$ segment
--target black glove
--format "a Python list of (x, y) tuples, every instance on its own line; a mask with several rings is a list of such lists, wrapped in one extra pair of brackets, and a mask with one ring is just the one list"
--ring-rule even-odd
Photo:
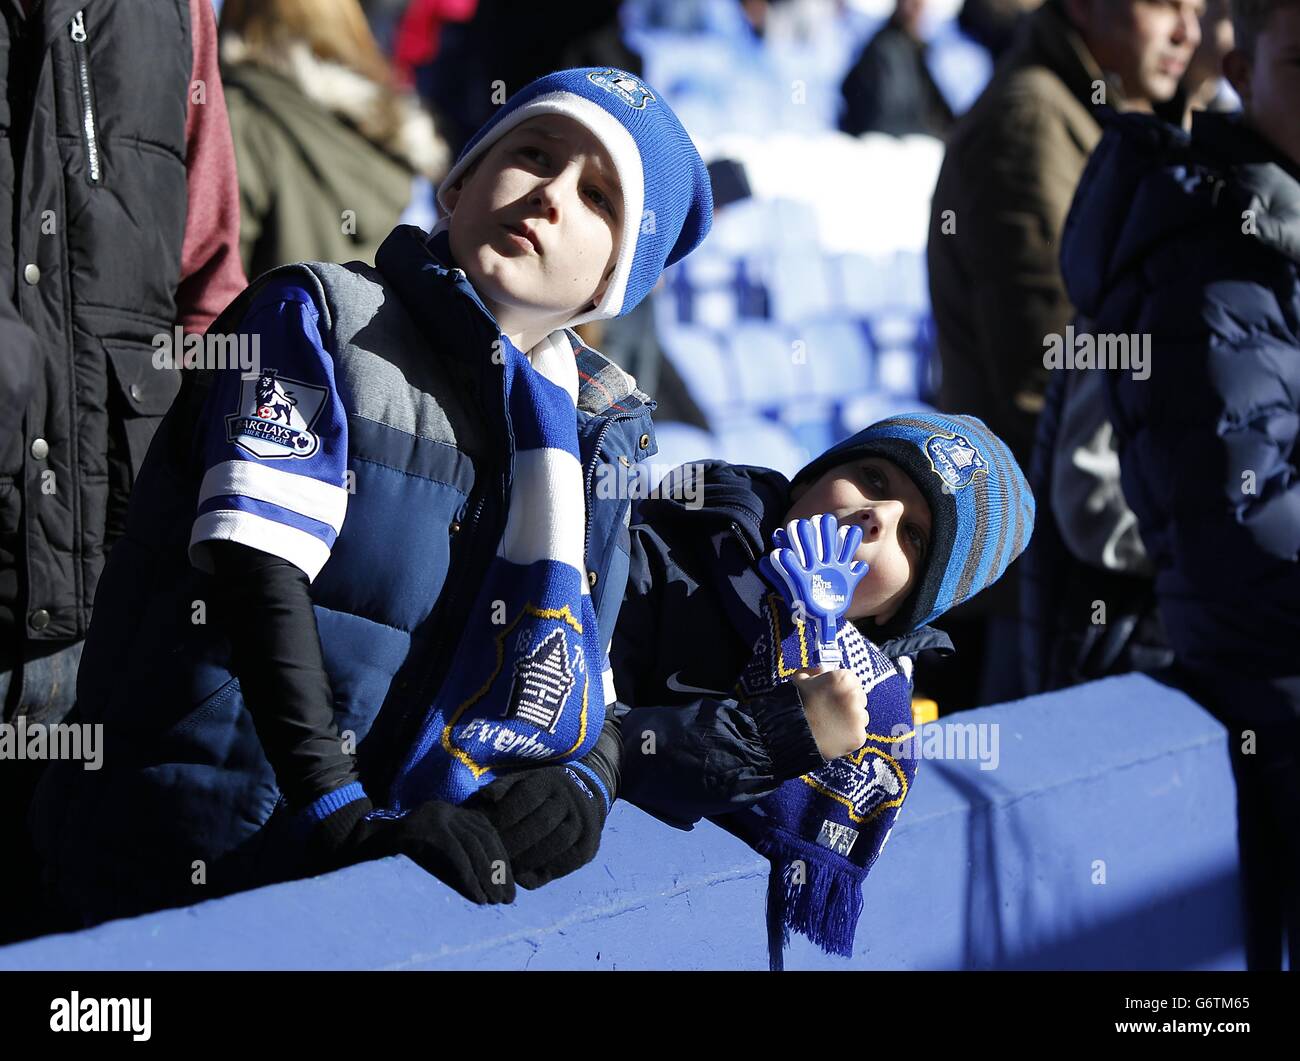
[(369, 798), (353, 800), (318, 823), (312, 830), (309, 845), (317, 872), (402, 853), (466, 898), (478, 904), (512, 903), (517, 892), (509, 858), (500, 836), (487, 817), (478, 810), (439, 801), (427, 802), (399, 818), (374, 809)]
[(492, 782), (467, 802), (484, 813), (495, 826), (509, 856), (517, 883), (527, 889), (535, 889), (584, 865), (596, 855), (607, 811), (603, 795), (577, 771), (564, 765), (521, 770)]

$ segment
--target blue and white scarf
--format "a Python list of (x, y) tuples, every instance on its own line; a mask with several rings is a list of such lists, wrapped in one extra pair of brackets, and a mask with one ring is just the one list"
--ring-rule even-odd
[(463, 630), (450, 668), (424, 723), (391, 788), (391, 804), (399, 812), (433, 799), (459, 803), (493, 780), (499, 769), (574, 761), (593, 748), (603, 726), (607, 702), (613, 699), (612, 673), (600, 639), (585, 568), (586, 496), (577, 433), (578, 374), (574, 351), (563, 330), (556, 330), (524, 356), (508, 342), (502, 343), (512, 467), (505, 530), (471, 609), (463, 618)]
[[(913, 736), (910, 671), (899, 667), (851, 623), (842, 622), (836, 635), (846, 668), (854, 670), (867, 693), (868, 737), (862, 748), (811, 773), (785, 782), (774, 792), (740, 811), (712, 818), (771, 861), (767, 906), (770, 966), (780, 970), (790, 929), (805, 935), (829, 953), (851, 957), (856, 929), (863, 910), (862, 884), (881, 851), (916, 777), (916, 757), (900, 755), (896, 744)], [(741, 701), (790, 679), (796, 669), (810, 666), (815, 635), (813, 628), (793, 616), (782, 596), (770, 592), (762, 602), (767, 629), (760, 631), (752, 657), (737, 686)]]

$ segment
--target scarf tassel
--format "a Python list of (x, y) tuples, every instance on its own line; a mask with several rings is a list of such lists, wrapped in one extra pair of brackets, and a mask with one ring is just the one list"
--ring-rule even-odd
[[(755, 848), (771, 862), (767, 895), (767, 923), (770, 971), (783, 971), (783, 955), (791, 929), (808, 938), (826, 953), (847, 958), (852, 956), (856, 930), (863, 908), (862, 884), (865, 872), (836, 858), (832, 863), (821, 850), (812, 858), (805, 845), (780, 836), (768, 836), (759, 842)], [(798, 880), (790, 865), (797, 860), (803, 862), (803, 881)]]

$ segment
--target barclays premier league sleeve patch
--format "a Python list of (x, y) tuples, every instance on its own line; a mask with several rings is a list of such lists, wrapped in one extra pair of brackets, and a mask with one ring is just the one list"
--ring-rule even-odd
[(227, 439), (254, 456), (263, 459), (311, 458), (320, 448), (320, 437), (312, 430), (329, 396), (327, 388), (280, 376), (276, 370), (268, 370), (255, 377), (241, 378), (238, 412), (226, 416)]

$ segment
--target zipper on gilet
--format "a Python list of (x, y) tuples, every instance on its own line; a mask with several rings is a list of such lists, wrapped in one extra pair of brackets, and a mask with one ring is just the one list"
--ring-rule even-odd
[(78, 10), (70, 25), (70, 36), (73, 44), (76, 63), (79, 95), (82, 113), (81, 117), (82, 131), (87, 161), (88, 179), (92, 182), (99, 182), (101, 174), (99, 147), (89, 71), (88, 40), (83, 11)]

